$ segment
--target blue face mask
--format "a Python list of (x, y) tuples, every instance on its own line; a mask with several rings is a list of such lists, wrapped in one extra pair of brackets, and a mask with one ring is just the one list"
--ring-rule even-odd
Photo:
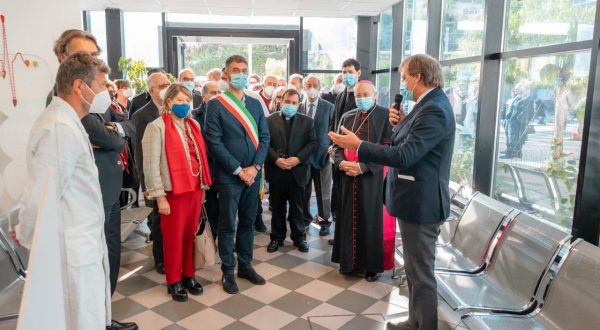
[(401, 82), (400, 89), (400, 93), (403, 97), (403, 100), (406, 101), (414, 101), (413, 97), (413, 91), (409, 91), (407, 88), (407, 83), (405, 82)]
[(298, 107), (292, 104), (282, 104), (282, 113), (285, 117), (290, 118), (294, 117), (296, 115), (298, 108)]
[(195, 86), (194, 82), (192, 82), (186, 81), (188, 82), (183, 82), (183, 84), (188, 90), (193, 91), (195, 87)]
[(189, 113), (190, 109), (190, 105), (188, 104), (173, 104), (171, 107), (171, 109), (174, 115), (177, 117), (182, 119), (186, 117)]
[(343, 82), (346, 87), (351, 87), (355, 85), (356, 83), (356, 77), (354, 74), (346, 73), (347, 74), (343, 74)]
[(373, 98), (369, 97), (364, 97), (362, 98), (356, 98), (356, 104), (359, 109), (364, 112), (368, 112), (373, 107), (374, 103), (374, 102)]
[(230, 77), (231, 81), (230, 83), (234, 89), (239, 90), (241, 90), (247, 87), (248, 87), (248, 76), (249, 75), (240, 73), (241, 74), (232, 74)]

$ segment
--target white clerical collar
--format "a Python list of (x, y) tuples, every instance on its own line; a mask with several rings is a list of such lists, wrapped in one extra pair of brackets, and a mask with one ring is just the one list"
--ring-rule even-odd
[(430, 89), (426, 91), (418, 98), (416, 102), (417, 104), (429, 93), (434, 89), (436, 88), (430, 88)]

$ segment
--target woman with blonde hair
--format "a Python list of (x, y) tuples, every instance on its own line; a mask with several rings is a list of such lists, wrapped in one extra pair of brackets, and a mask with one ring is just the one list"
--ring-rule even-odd
[(148, 125), (142, 141), (145, 181), (147, 189), (146, 193), (148, 198), (157, 200), (161, 221), (161, 228), (163, 235), (163, 245), (164, 261), (168, 291), (176, 301), (187, 301), (187, 293), (198, 295), (204, 291), (201, 285), (195, 278), (194, 253), (193, 243), (198, 226), (202, 204), (204, 199), (204, 191), (212, 185), (205, 144), (199, 125), (190, 116), (192, 93), (182, 84), (174, 83), (167, 88), (160, 117)]

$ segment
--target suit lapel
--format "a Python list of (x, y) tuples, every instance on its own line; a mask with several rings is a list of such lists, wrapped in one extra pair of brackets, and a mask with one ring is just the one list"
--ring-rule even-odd
[(287, 148), (288, 144), (287, 138), (285, 130), (285, 119), (281, 113), (278, 113), (279, 119), (279, 129), (278, 129), (280, 136), (281, 134), (282, 141), (284, 141), (283, 146), (284, 149), (283, 152), (287, 152)]

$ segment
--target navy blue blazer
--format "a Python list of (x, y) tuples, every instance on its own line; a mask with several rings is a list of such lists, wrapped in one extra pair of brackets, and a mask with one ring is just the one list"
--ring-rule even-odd
[[(330, 164), (328, 154), (327, 152), (330, 142), (328, 135), (334, 113), (334, 105), (324, 99), (320, 98), (317, 104), (317, 109), (314, 118), (314, 125), (317, 141), (317, 145), (311, 155), (309, 161), (313, 168), (319, 170)], [(308, 111), (305, 107), (306, 103), (302, 103), (299, 109), (299, 112), (306, 115)]]
[(385, 194), (386, 206), (390, 214), (404, 221), (423, 224), (440, 222), (448, 217), (450, 212), (449, 183), (449, 178), (455, 134), (455, 121), (453, 111), (446, 95), (440, 88), (436, 88), (426, 95), (413, 109), (401, 124), (394, 129), (391, 146), (385, 146), (364, 142), (359, 146), (358, 154), (360, 162), (369, 162), (390, 166), (386, 181)]
[(259, 145), (257, 150), (242, 125), (220, 102), (217, 98), (213, 98), (207, 103), (204, 135), (209, 152), (215, 162), (214, 171), (212, 175), (215, 183), (243, 183), (234, 173), (238, 167), (244, 168), (255, 164), (263, 166), (269, 148), (270, 138), (268, 126), (260, 102), (252, 97), (244, 96), (245, 105), (257, 124)]

